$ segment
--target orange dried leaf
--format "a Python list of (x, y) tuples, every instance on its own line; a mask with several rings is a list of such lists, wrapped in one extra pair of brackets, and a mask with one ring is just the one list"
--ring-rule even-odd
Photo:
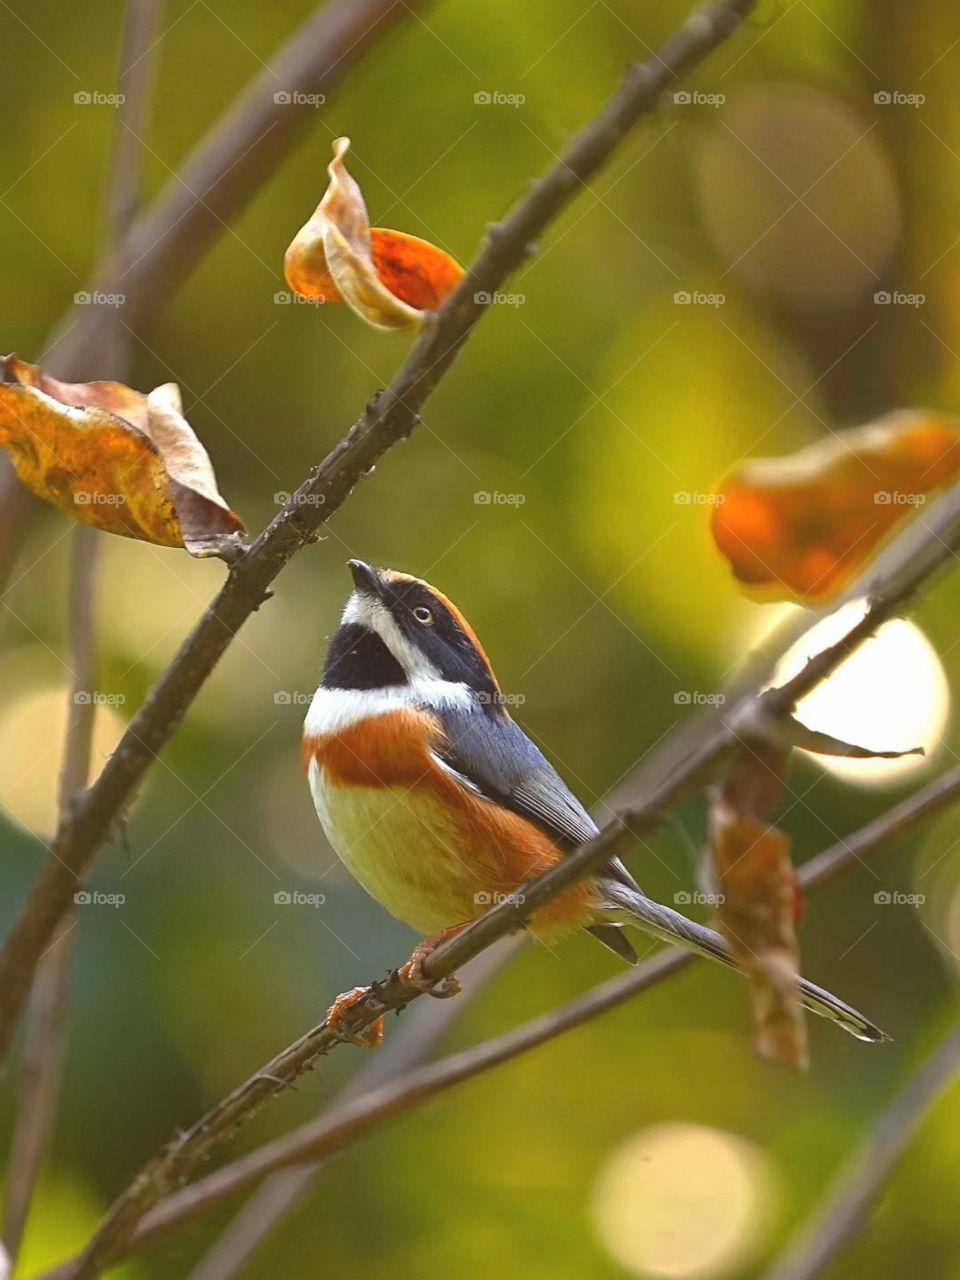
[(766, 597), (819, 601), (831, 598), (855, 576), (885, 539), (935, 491), (960, 475), (960, 423), (912, 412), (900, 412), (864, 426), (843, 431), (786, 457), (751, 460), (721, 483), (712, 515), (712, 532), (717, 545), (743, 586)]
[(292, 290), (311, 301), (333, 302), (344, 301), (373, 327), (388, 330), (420, 327), (424, 314), (437, 308), (465, 274), (462, 267), (444, 251), (417, 236), (381, 228), (371, 228), (360, 187), (345, 168), (344, 157), (350, 145), (348, 138), (339, 138), (333, 143), (334, 158), (328, 168), (330, 183), (319, 206), (288, 247), (284, 261), (285, 276)]
[(117, 382), (64, 383), (11, 355), (0, 362), (0, 444), (6, 447), (19, 478), (39, 497), (60, 507), (76, 519), (113, 533), (167, 546), (184, 546), (193, 556), (222, 555), (235, 546), (245, 527), (219, 494), (209, 457), (182, 414), (178, 387), (169, 383), (146, 395)]

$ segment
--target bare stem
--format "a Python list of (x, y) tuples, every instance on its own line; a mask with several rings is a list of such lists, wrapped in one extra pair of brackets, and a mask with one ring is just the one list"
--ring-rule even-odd
[[(685, 791), (752, 736), (769, 731), (770, 717), (790, 710), (795, 700), (823, 679), (892, 612), (897, 593), (911, 594), (917, 584), (918, 554), (914, 551), (891, 577), (889, 590), (875, 594), (864, 620), (854, 625), (845, 637), (811, 661), (798, 676), (784, 686), (745, 698), (731, 709), (731, 722), (719, 725), (712, 738), (704, 741), (677, 772), (606, 826), (599, 835), (522, 888), (514, 902), (497, 905), (429, 956), (424, 966), (425, 975), (439, 982), (500, 938), (524, 923), (535, 911), (576, 882), (625, 850), (634, 837), (651, 832)], [(396, 970), (385, 980), (372, 984), (342, 1019), (342, 1030), (322, 1024), (283, 1051), (153, 1159), (111, 1209), (72, 1278), (78, 1280), (96, 1275), (119, 1241), (127, 1240), (146, 1208), (187, 1178), (192, 1170), (275, 1095), (343, 1041), (344, 1034), (356, 1034), (385, 1013), (404, 1007), (423, 994)], [(949, 545), (940, 538), (941, 523), (929, 532), (945, 559), (960, 541), (960, 490), (955, 490), (943, 510), (943, 522), (954, 523)], [(929, 558), (919, 555), (925, 574), (932, 571)]]
[[(654, 108), (662, 92), (722, 42), (742, 21), (755, 0), (717, 0), (695, 11), (648, 62), (630, 68), (619, 90), (569, 144), (564, 155), (537, 181), (500, 224), (491, 227), (483, 249), (461, 283), (424, 331), (387, 391), (370, 402), (359, 420), (232, 570), (228, 581), (143, 703), (96, 782), (59, 825), (53, 857), (45, 863), (0, 953), (0, 1053), (7, 1048), (37, 961), (68, 904), (71, 895), (161, 747), (167, 741), (240, 626), (267, 597), (269, 585), (291, 557), (307, 543), (388, 448), (414, 430), (421, 405), (449, 367), (485, 309), (478, 298), (495, 291), (534, 250), (535, 239), (606, 162), (636, 123)], [(149, 1166), (113, 1208), (75, 1268), (77, 1280), (99, 1275), (112, 1251), (126, 1243), (146, 1209), (188, 1174), (176, 1151), (198, 1152), (216, 1144), (225, 1134), (230, 1114), (247, 1115), (277, 1088), (277, 1081), (263, 1081), (269, 1088), (257, 1098), (238, 1099), (218, 1111), (212, 1127), (204, 1121), (190, 1144), (177, 1143)], [(317, 1056), (318, 1046), (309, 1035), (287, 1065), (294, 1075)], [(397, 1008), (411, 997), (402, 982), (390, 997)], [(506, 933), (519, 922), (504, 920), (499, 933)], [(487, 938), (472, 953), (477, 955), (493, 939)], [(308, 495), (324, 502), (302, 503)]]
[[(317, 112), (307, 104), (310, 95), (329, 94), (375, 42), (386, 36), (396, 22), (411, 18), (425, 0), (329, 0), (318, 7), (269, 59), (269, 64), (226, 109), (149, 208), (133, 221), (116, 251), (107, 252), (93, 274), (90, 290), (125, 295), (124, 320), (133, 327), (147, 325), (176, 288), (186, 279), (249, 200), (271, 176), (299, 138), (317, 118)], [(63, 380), (82, 380), (99, 375), (104, 344), (112, 342), (110, 308), (70, 306), (47, 338), (48, 368)], [(27, 525), (40, 503), (21, 485), (4, 455), (0, 457), (0, 589), (7, 580)], [(140, 120), (127, 116), (133, 146), (141, 133)], [(139, 69), (131, 60), (124, 62), (134, 79)], [(280, 89), (292, 94), (289, 102), (276, 100)]]
[[(464, 1001), (474, 1001), (481, 990), (519, 950), (523, 940), (511, 939), (477, 957), (461, 975), (464, 991), (457, 1000), (419, 1002), (393, 1031), (386, 1045), (354, 1075), (336, 1103), (337, 1108), (404, 1078), (428, 1056), (439, 1039), (464, 1012)], [(193, 1269), (186, 1280), (227, 1280), (241, 1269), (283, 1217), (290, 1213), (311, 1191), (327, 1168), (327, 1155), (321, 1151), (317, 1157), (280, 1168), (263, 1182), (200, 1263)]]
[[(66, 1015), (75, 921), (65, 922), (60, 937), (38, 961), (30, 999), (18, 1111), (11, 1147), (4, 1211), (3, 1237), (11, 1265), (16, 1262), (37, 1183), (56, 1123), (66, 1043)], [(66, 710), (67, 723), (59, 789), (60, 822), (89, 781), (96, 706), (92, 693), (96, 685), (95, 594), (100, 534), (91, 527), (78, 524), (74, 530), (68, 604), (68, 632), (72, 678)], [(134, 214), (140, 182), (140, 134), (146, 106), (151, 63), (150, 48), (155, 16), (155, 0), (127, 0), (118, 81), (121, 96), (107, 195), (107, 254), (117, 252)], [(123, 377), (129, 357), (129, 333), (116, 316), (105, 331), (99, 356), (102, 376)]]
[(696, 11), (649, 62), (630, 68), (622, 85), (597, 116), (576, 135), (561, 158), (530, 189), (501, 223), (490, 228), (487, 241), (466, 277), (424, 331), (388, 389), (369, 402), (362, 415), (320, 466), (316, 468), (248, 551), (232, 568), (229, 578), (144, 701), (98, 778), (56, 833), (54, 856), (45, 862), (0, 952), (0, 1054), (5, 1053), (36, 963), (68, 905), (80, 877), (85, 875), (112, 827), (240, 627), (268, 596), (271, 583), (294, 554), (316, 538), (318, 531), (389, 448), (414, 430), (419, 410), (486, 309), (476, 296), (495, 293), (510, 274), (532, 251), (533, 242), (607, 160), (635, 123), (655, 108), (661, 93), (726, 38), (751, 8), (754, 0), (719, 0)]
[[(699, 961), (695, 954), (669, 947), (637, 967), (613, 978), (559, 1007), (504, 1034), (377, 1085), (367, 1087), (323, 1115), (167, 1197), (144, 1216), (128, 1244), (112, 1261), (139, 1251), (271, 1175), (286, 1171), (294, 1187), (322, 1161), (390, 1118), (406, 1113), (447, 1089), (526, 1052), (637, 996)], [(960, 769), (959, 765), (856, 832), (808, 861), (797, 873), (807, 893), (819, 890), (838, 876), (864, 865), (864, 860), (960, 797)], [(253, 1202), (261, 1217), (251, 1214), (231, 1243), (230, 1261), (245, 1259), (287, 1204), (288, 1186), (279, 1181), (270, 1193)], [(46, 1274), (41, 1280), (71, 1280), (75, 1259)], [(221, 1268), (203, 1280), (225, 1280), (233, 1272)], [(270, 1063), (255, 1079), (274, 1068)]]
[[(59, 1101), (64, 1054), (67, 999), (75, 921), (65, 922), (61, 934), (39, 961), (31, 991), (21, 1072), (19, 1101), (9, 1157), (3, 1220), (3, 1240), (11, 1265), (16, 1262), (37, 1182), (53, 1133)], [(61, 814), (85, 785), (89, 775), (95, 705), (89, 695), (95, 683), (94, 598), (99, 533), (89, 526), (78, 525), (74, 531), (68, 607), (68, 626), (72, 679), (66, 707), (67, 723), (59, 791), (59, 806)]]
[(865, 1226), (869, 1208), (883, 1189), (923, 1120), (960, 1071), (960, 1027), (954, 1026), (932, 1054), (902, 1089), (848, 1165), (827, 1197), (825, 1206), (765, 1274), (762, 1280), (814, 1280), (830, 1263), (857, 1230)]

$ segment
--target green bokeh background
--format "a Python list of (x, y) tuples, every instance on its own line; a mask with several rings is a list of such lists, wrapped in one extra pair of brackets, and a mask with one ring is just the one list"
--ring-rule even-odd
[[(414, 940), (340, 871), (317, 826), (298, 764), (300, 721), (348, 583), (343, 562), (351, 554), (428, 577), (462, 606), (484, 640), (506, 689), (524, 696), (519, 718), (591, 805), (692, 710), (674, 702), (678, 690), (713, 691), (774, 608), (744, 602), (708, 541), (706, 506), (675, 495), (704, 492), (745, 454), (779, 453), (896, 406), (957, 410), (960, 397), (960, 126), (956, 106), (960, 21), (943, 5), (771, 2), (688, 85), (725, 101), (666, 102), (554, 226), (509, 287), (523, 302), (494, 306), (429, 404), (414, 438), (391, 453), (277, 584), (276, 596), (245, 628), (158, 764), (124, 830), (100, 859), (91, 886), (126, 903), (80, 912), (61, 1123), (30, 1231), (24, 1275), (78, 1247), (114, 1194), (165, 1139), (321, 1017), (331, 995), (400, 961)], [(626, 1137), (666, 1121), (703, 1125), (741, 1136), (768, 1155), (779, 1189), (766, 1231), (728, 1276), (752, 1276), (815, 1203), (846, 1153), (941, 1034), (955, 1010), (957, 819), (950, 813), (811, 902), (801, 930), (806, 969), (887, 1026), (896, 1042), (872, 1049), (816, 1024), (811, 1074), (798, 1080), (752, 1056), (743, 988), (723, 973), (697, 970), (392, 1124), (345, 1152), (245, 1272), (259, 1279), (339, 1274), (430, 1280), (438, 1275), (606, 1278), (628, 1274), (597, 1237), (590, 1206), (599, 1172)], [(609, 93), (626, 62), (642, 57), (680, 21), (685, 5), (572, 0), (529, 6), (444, 0), (401, 22), (353, 68), (296, 149), (134, 347), (134, 385), (176, 380), (230, 502), (256, 531), (391, 376), (410, 340), (369, 331), (346, 310), (275, 304), (284, 247), (321, 195), (331, 139), (347, 133), (373, 222), (425, 235), (468, 261), (483, 234)], [(1, 13), (3, 345), (31, 360), (96, 259), (114, 112), (73, 103), (78, 90), (113, 91), (122, 6), (36, 3)], [(144, 172), (149, 195), (157, 193), (212, 121), (311, 7), (176, 2), (162, 7)], [(222, 568), (152, 547), (104, 538), (100, 601), (101, 686), (129, 716), (222, 576)], [(958, 1092), (926, 1123), (863, 1236), (829, 1270), (838, 1279), (960, 1276)], [(0, 724), (22, 697), (62, 687), (68, 522), (51, 508), (33, 526), (0, 615)], [(552, 1006), (615, 971), (617, 962), (586, 939), (525, 953), (475, 1001), (443, 1044), (464, 1045)], [(867, 820), (903, 792), (851, 787), (800, 761), (785, 824), (802, 859)], [(696, 796), (630, 865), (649, 892), (666, 899), (695, 885), (704, 814)], [(232, 1144), (235, 1154), (322, 1110), (363, 1058), (343, 1049)], [(9, 923), (46, 851), (40, 838), (0, 818), (2, 920)], [(222, 1212), (121, 1270), (144, 1280), (184, 1277), (230, 1216)], [(7, 747), (2, 780), (12, 793), (55, 778), (54, 719)], [(929, 592), (916, 615), (958, 686), (957, 577)], [(874, 906), (877, 888), (926, 894), (922, 908)], [(275, 892), (324, 892), (322, 909), (275, 906)], [(874, 303), (879, 290), (925, 295), (921, 305)], [(521, 106), (475, 103), (481, 91), (525, 95)], [(678, 291), (724, 295), (723, 305), (677, 304)], [(931, 766), (952, 763), (960, 738), (952, 729)], [(0, 1118), (8, 1134), (16, 1106), (11, 1073)], [(923, 104), (874, 101), (883, 93), (923, 94)], [(511, 502), (477, 503), (478, 492), (519, 496)]]

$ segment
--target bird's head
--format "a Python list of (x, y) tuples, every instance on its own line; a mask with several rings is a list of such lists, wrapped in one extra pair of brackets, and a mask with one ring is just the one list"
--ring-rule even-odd
[(331, 640), (322, 681), (323, 688), (374, 689), (414, 684), (423, 687), (433, 681), (463, 686), (495, 706), (499, 701), (499, 685), (479, 640), (462, 614), (446, 596), (424, 581), (392, 570), (375, 568), (355, 558), (348, 562), (355, 586), (347, 602), (338, 631)]

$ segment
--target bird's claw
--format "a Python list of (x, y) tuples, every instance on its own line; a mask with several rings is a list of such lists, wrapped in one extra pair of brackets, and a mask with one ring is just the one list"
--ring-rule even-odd
[(435, 998), (444, 999), (453, 997), (461, 993), (462, 985), (456, 975), (448, 975), (440, 979), (430, 979), (424, 972), (424, 963), (436, 948), (458, 932), (462, 926), (457, 926), (443, 931), (424, 940), (416, 947), (407, 962), (398, 969), (398, 976), (404, 981)]
[(364, 996), (369, 992), (370, 988), (358, 986), (338, 995), (326, 1014), (325, 1024), (344, 1040), (364, 1048), (377, 1048), (381, 1046), (384, 1036), (384, 1026), (382, 1017), (378, 1017), (359, 1031), (354, 1032), (343, 1026), (344, 1015)]

